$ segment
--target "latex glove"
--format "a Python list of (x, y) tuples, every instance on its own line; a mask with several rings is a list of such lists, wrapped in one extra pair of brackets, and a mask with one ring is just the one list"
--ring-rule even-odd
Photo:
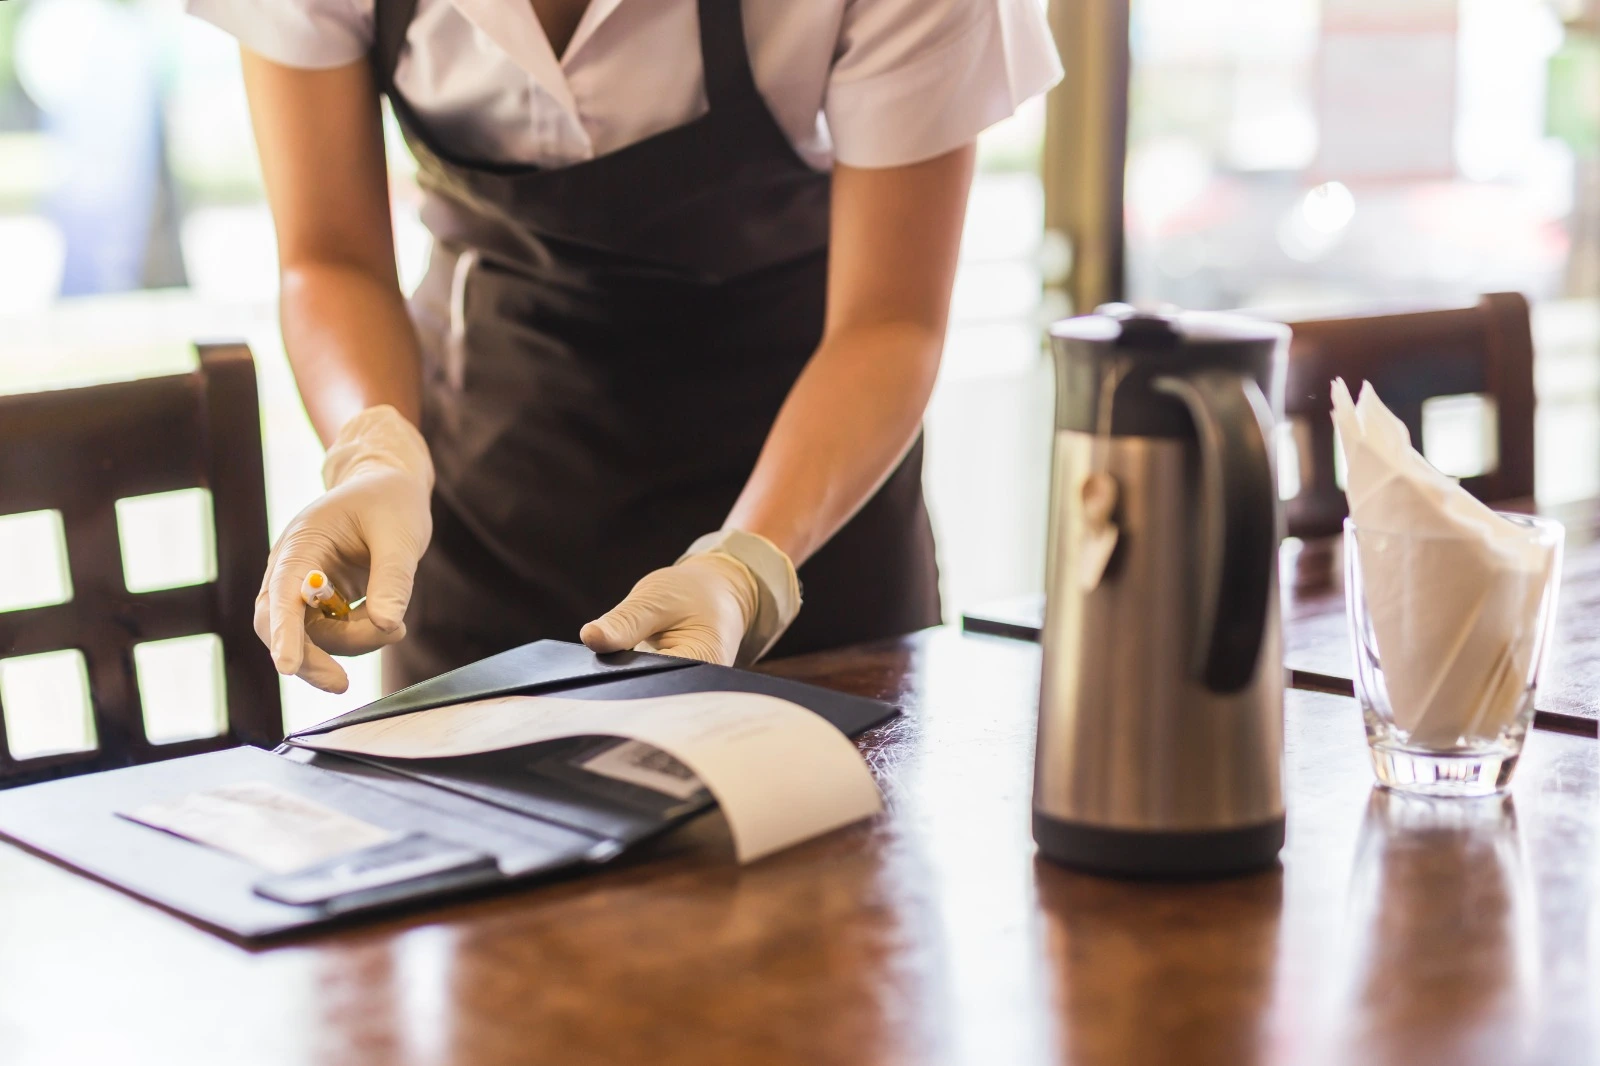
[[(432, 535), (430, 500), (434, 476), (429, 450), (419, 431), (390, 405), (368, 408), (349, 422), (329, 448), (322, 472), (327, 491), (293, 518), (272, 550), (255, 608), (255, 627), (281, 673), (297, 675), (321, 689), (339, 694), (348, 688), (348, 675), (330, 655), (360, 655), (399, 641), (405, 636), (404, 616), (409, 602), (416, 566)], [(301, 587), (308, 570), (322, 569), (347, 599), (367, 598), (344, 619), (330, 620), (302, 602)]]
[(788, 556), (765, 538), (732, 529), (700, 538), (676, 564), (648, 573), (615, 608), (581, 628), (580, 638), (592, 650), (601, 654), (632, 649), (659, 652), (724, 665), (749, 665), (767, 652), (797, 614), (802, 600), (795, 569)]

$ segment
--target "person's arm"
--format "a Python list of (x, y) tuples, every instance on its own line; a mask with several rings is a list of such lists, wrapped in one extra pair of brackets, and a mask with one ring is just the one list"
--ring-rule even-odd
[(800, 606), (794, 570), (833, 536), (870, 498), (897, 466), (919, 430), (940, 363), (975, 150), (971, 144), (925, 162), (880, 170), (835, 166), (826, 323), (823, 340), (786, 398), (755, 467), (723, 528), (755, 535), (739, 546), (714, 542), (707, 551), (698, 545), (678, 563), (646, 575), (620, 605), (582, 629), (582, 640), (596, 651), (617, 651), (643, 644), (656, 650), (728, 664), (750, 662), (770, 646)]
[[(431, 537), (432, 458), (418, 429), (422, 377), (417, 342), (397, 280), (380, 112), (368, 65), (363, 60), (327, 71), (285, 67), (244, 50), (244, 78), (278, 243), (281, 275), (280, 315), (285, 346), (311, 420), (329, 451), (322, 471), (326, 491), (291, 520), (273, 548), (255, 607), (255, 630), (271, 651), (277, 669), (332, 691), (345, 691), (348, 677), (328, 653), (357, 655), (401, 639), (416, 566)], [(365, 595), (367, 601), (343, 621), (324, 620), (301, 603), (301, 584), (311, 569), (323, 570), (350, 599)]]
[(414, 423), (419, 416), (421, 379), (417, 341), (398, 285), (379, 104), (367, 61), (327, 70), (289, 68), (243, 50), (243, 71), (267, 194), (277, 233), (281, 280), (280, 313), (284, 343), (308, 412), (324, 444), (331, 443), (346, 422), (365, 409), (387, 404)]
[(919, 430), (939, 367), (975, 151), (970, 145), (920, 164), (884, 169), (835, 168), (826, 324), (823, 341), (788, 395), (752, 473), (725, 525), (765, 536), (800, 566), (854, 515), (896, 467)]

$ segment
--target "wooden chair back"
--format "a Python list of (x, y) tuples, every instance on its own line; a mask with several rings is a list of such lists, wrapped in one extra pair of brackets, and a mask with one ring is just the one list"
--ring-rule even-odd
[[(278, 679), (267, 653), (253, 632), (253, 604), (268, 550), (260, 420), (253, 360), (244, 343), (200, 346), (200, 366), (194, 373), (83, 388), (0, 397), (0, 515), (49, 510), (60, 512), (72, 593), (65, 603), (0, 613), (0, 659), (75, 648), (84, 658), (97, 748), (19, 760), (0, 742), (0, 787), (60, 776), (148, 762), (247, 743), (265, 746), (277, 743), (283, 734)], [(120, 499), (193, 487), (209, 489), (214, 519), (216, 577), (211, 583), (133, 594), (126, 589), (115, 504)], [(221, 639), (227, 722), (221, 735), (167, 744), (154, 744), (147, 735), (133, 652), (143, 642), (210, 633)], [(0, 741), (5, 737), (5, 708), (0, 704)]]
[(1332, 379), (1343, 378), (1355, 396), (1363, 381), (1370, 382), (1384, 402), (1407, 426), (1415, 447), (1422, 448), (1423, 403), (1437, 397), (1477, 394), (1492, 399), (1495, 412), (1497, 464), (1480, 475), (1462, 479), (1463, 487), (1486, 503), (1529, 497), (1534, 493), (1534, 412), (1533, 349), (1528, 302), (1518, 293), (1484, 295), (1474, 306), (1364, 317), (1345, 317), (1293, 322), (1284, 411), (1295, 436), (1300, 463), (1300, 493), (1286, 502), (1288, 534), (1309, 537), (1338, 534), (1348, 513), (1344, 492), (1336, 483), (1334, 431), (1330, 417)]

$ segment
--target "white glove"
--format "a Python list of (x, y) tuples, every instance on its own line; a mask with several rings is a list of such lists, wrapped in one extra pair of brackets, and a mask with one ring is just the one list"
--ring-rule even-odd
[[(401, 640), (416, 566), (431, 537), (430, 497), (435, 476), (428, 448), (420, 432), (390, 405), (366, 409), (345, 425), (329, 449), (322, 470), (327, 491), (293, 518), (272, 550), (255, 608), (255, 630), (270, 650), (278, 672), (297, 675), (321, 689), (341, 694), (349, 687), (346, 673), (329, 655), (360, 655)], [(333, 621), (303, 603), (300, 586), (311, 569), (323, 570), (347, 599), (367, 598), (345, 618)]]
[(700, 538), (674, 565), (646, 574), (617, 607), (583, 627), (580, 636), (586, 646), (601, 654), (633, 649), (658, 652), (725, 665), (749, 665), (766, 653), (791, 623), (802, 602), (794, 564), (784, 552), (765, 538), (738, 530), (726, 530)]

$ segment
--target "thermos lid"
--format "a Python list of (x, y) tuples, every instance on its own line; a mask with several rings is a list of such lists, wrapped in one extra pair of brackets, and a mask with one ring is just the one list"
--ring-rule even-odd
[(1254, 353), (1263, 344), (1273, 344), (1286, 335), (1287, 329), (1282, 324), (1233, 313), (1184, 311), (1174, 309), (1142, 310), (1123, 303), (1102, 305), (1095, 313), (1059, 321), (1049, 328), (1052, 339), (1105, 346), (1111, 349), (1161, 351), (1181, 347), (1213, 349), (1243, 346)]
[[(1290, 331), (1286, 325), (1235, 313), (1137, 309), (1127, 304), (1108, 304), (1095, 313), (1055, 322), (1049, 329), (1057, 376), (1057, 428), (1085, 432), (1107, 432), (1113, 436), (1191, 437), (1194, 431), (1187, 411), (1169, 395), (1150, 386), (1158, 378), (1214, 369), (1230, 370), (1254, 379), (1275, 413), (1281, 411), (1282, 364)], [(1107, 398), (1111, 399), (1109, 426), (1102, 425)]]

